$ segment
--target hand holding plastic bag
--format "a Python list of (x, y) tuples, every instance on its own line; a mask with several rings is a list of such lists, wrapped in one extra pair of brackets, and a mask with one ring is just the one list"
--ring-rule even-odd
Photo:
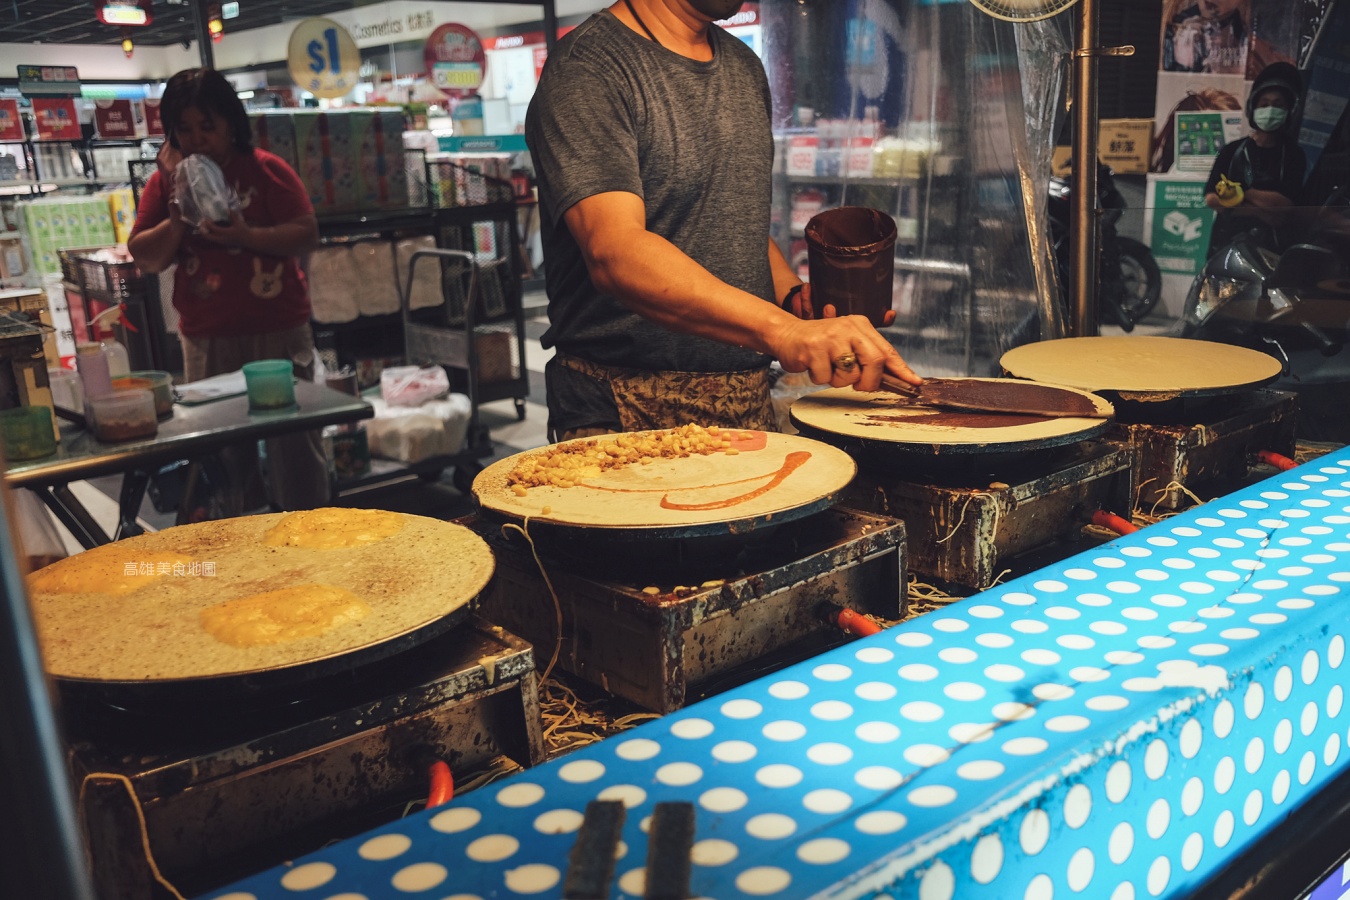
[(219, 166), (207, 156), (196, 154), (183, 159), (174, 169), (174, 198), (178, 203), (183, 221), (194, 228), (199, 227), (203, 222), (230, 223), (233, 213), (242, 209), (238, 196), (228, 184)]

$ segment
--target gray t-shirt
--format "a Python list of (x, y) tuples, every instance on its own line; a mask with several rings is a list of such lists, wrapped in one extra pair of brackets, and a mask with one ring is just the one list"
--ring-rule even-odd
[(602, 10), (566, 36), (549, 56), (526, 118), (526, 136), (538, 178), (551, 326), (542, 343), (596, 363), (637, 369), (700, 372), (738, 371), (768, 364), (763, 354), (698, 337), (674, 333), (632, 312), (591, 283), (583, 256), (562, 215), (574, 204), (599, 192), (624, 191), (643, 197), (648, 229), (667, 239), (723, 281), (770, 301), (774, 299), (768, 252), (773, 146), (768, 82), (761, 62), (747, 46), (714, 25), (709, 29), (714, 58), (707, 62), (694, 61), (661, 47)]

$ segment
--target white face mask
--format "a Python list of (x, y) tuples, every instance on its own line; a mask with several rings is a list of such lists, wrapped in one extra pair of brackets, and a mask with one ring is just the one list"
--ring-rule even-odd
[(1283, 108), (1271, 106), (1254, 109), (1253, 118), (1257, 128), (1265, 132), (1271, 132), (1278, 131), (1284, 124), (1287, 118), (1287, 113)]

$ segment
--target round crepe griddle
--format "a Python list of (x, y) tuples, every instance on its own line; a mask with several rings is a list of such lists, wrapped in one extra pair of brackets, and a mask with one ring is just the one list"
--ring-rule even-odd
[[(1055, 447), (1082, 441), (1101, 433), (1108, 427), (1111, 405), (1086, 392), (1067, 387), (1062, 390), (1090, 400), (1103, 418), (1056, 417), (943, 409), (919, 406), (891, 392), (860, 392), (850, 388), (835, 388), (809, 394), (793, 403), (789, 413), (794, 423), (808, 433), (854, 440), (924, 455), (1012, 453)], [(965, 379), (984, 382), (1000, 379)]]
[(606, 470), (571, 487), (531, 486), (524, 497), (515, 494), (507, 478), (524, 457), (613, 439), (617, 436), (578, 439), (509, 457), (489, 466), (474, 480), (473, 493), (485, 513), (499, 520), (516, 522), (581, 539), (602, 535), (606, 541), (693, 538), (739, 535), (811, 514), (830, 506), (856, 475), (856, 465), (847, 454), (831, 446), (796, 436), (750, 431), (764, 441), (762, 449), (745, 449), (734, 455), (719, 453), (653, 460), (649, 465), (633, 464)]
[[(63, 681), (124, 689), (179, 685), (187, 681), (212, 687), (237, 680), (253, 686), (298, 682), (349, 669), (402, 651), (449, 630), (468, 610), (493, 575), (494, 559), (485, 542), (466, 528), (430, 518), (392, 513), (405, 520), (402, 530), (391, 536), (353, 548), (325, 549), (263, 545), (263, 534), (289, 514), (282, 513), (198, 523), (131, 538), (80, 553), (44, 569), (44, 573), (101, 555), (118, 567), (138, 565), (154, 553), (176, 553), (204, 565), (201, 573), (166, 574), (128, 594), (29, 591), (47, 672)], [(200, 611), (230, 600), (307, 584), (334, 585), (359, 596), (371, 612), (312, 637), (237, 648), (210, 635), (201, 624)]]
[(1124, 399), (1154, 401), (1235, 393), (1259, 387), (1280, 377), (1281, 364), (1271, 356), (1250, 349), (1214, 342), (1158, 336), (1098, 336), (1058, 339), (1023, 345), (1005, 353), (1000, 361), (1004, 370), (1018, 378), (1097, 391), (1107, 391)]

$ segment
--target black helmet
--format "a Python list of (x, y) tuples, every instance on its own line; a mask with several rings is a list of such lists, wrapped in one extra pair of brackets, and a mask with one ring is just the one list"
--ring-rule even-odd
[(1301, 111), (1303, 92), (1303, 82), (1300, 72), (1293, 64), (1285, 62), (1276, 62), (1265, 67), (1254, 79), (1246, 104), (1246, 115), (1249, 125), (1255, 129), (1254, 109), (1257, 97), (1264, 91), (1271, 88), (1281, 89), (1290, 96), (1291, 105), (1284, 129), (1296, 122)]

